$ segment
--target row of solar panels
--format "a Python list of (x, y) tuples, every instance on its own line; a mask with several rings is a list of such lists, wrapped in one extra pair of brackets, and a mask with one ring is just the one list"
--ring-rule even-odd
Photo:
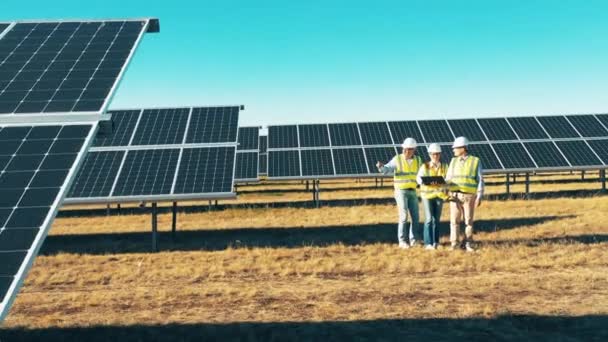
[(406, 137), (413, 137), (420, 143), (451, 143), (456, 137), (463, 136), (474, 142), (563, 139), (602, 137), (608, 136), (608, 114), (583, 115), (494, 118), (406, 121), (372, 122), (319, 124), (268, 126), (268, 149), (275, 149), (359, 146), (400, 145)]
[[(594, 140), (573, 140), (481, 143), (470, 145), (470, 152), (480, 157), (485, 173), (494, 173), (580, 169), (606, 168), (608, 164), (608, 139), (598, 139)], [(393, 146), (369, 146), (371, 147), (268, 150), (268, 179), (300, 179), (321, 178), (378, 177), (378, 172), (375, 166), (378, 160), (385, 163), (399, 153), (399, 149)], [(442, 160), (447, 163), (452, 157), (450, 145), (442, 145)], [(428, 157), (425, 146), (419, 146), (417, 153), (427, 161)]]

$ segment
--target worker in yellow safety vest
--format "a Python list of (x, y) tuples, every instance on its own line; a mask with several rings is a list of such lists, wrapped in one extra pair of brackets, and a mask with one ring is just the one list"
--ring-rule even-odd
[(420, 186), (422, 199), (425, 215), (424, 229), (423, 232), (425, 248), (429, 250), (435, 250), (439, 243), (439, 233), (438, 229), (444, 200), (448, 199), (447, 190), (446, 186), (437, 182), (425, 185), (421, 177), (438, 176), (445, 178), (447, 174), (448, 165), (441, 162), (441, 145), (434, 143), (428, 146), (430, 160), (424, 163), (418, 172), (417, 181)]
[[(419, 170), (422, 164), (422, 160), (419, 156), (415, 155), (417, 144), (414, 138), (406, 138), (402, 145), (403, 152), (394, 156), (386, 165), (379, 161), (376, 165), (379, 171), (384, 174), (394, 173), (394, 191), (398, 212), (398, 239), (400, 248), (406, 249), (415, 245), (420, 236), (418, 229), (419, 221), (419, 214), (418, 199), (416, 191), (417, 185), (416, 178)], [(410, 217), (409, 234), (407, 239), (404, 230), (408, 215), (408, 211)]]
[(451, 249), (454, 250), (458, 248), (461, 220), (464, 215), (465, 226), (466, 224), (464, 244), (459, 245), (465, 248), (466, 251), (471, 252), (476, 251), (472, 245), (473, 237), (473, 229), (475, 209), (481, 205), (484, 188), (484, 183), (482, 173), (482, 166), (479, 158), (471, 155), (468, 152), (469, 143), (467, 138), (463, 137), (457, 137), (452, 146), (454, 157), (451, 161), (445, 178), (450, 188), (450, 195), (455, 199), (450, 204), (450, 233)]

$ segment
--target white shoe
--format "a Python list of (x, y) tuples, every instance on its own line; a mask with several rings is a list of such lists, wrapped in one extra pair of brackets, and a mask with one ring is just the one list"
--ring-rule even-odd
[(408, 249), (411, 247), (405, 242), (399, 242), (399, 248), (404, 249)]
[(475, 250), (468, 241), (465, 245), (465, 248), (467, 252), (475, 252)]
[(410, 247), (415, 247), (417, 243), (416, 240), (411, 240), (410, 245)]
[(433, 245), (426, 245), (425, 248), (427, 250), (434, 250), (437, 248)]
[(452, 243), (450, 247), (449, 248), (450, 251), (455, 251), (459, 249), (458, 246), (458, 244)]

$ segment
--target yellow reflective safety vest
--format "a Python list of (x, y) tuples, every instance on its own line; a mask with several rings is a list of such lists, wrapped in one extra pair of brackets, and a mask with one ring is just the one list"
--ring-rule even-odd
[(402, 154), (398, 154), (395, 158), (396, 158), (396, 167), (394, 175), (394, 188), (403, 190), (406, 189), (415, 190), (417, 186), (416, 178), (419, 170), (422, 164), (422, 159), (418, 156), (413, 156), (413, 160), (409, 164)]
[(449, 168), (452, 168), (452, 176), (450, 190), (471, 194), (475, 194), (479, 185), (477, 172), (479, 163), (479, 158), (474, 156), (469, 155), (464, 162), (459, 161), (460, 157), (456, 157), (451, 160)]
[[(421, 184), (421, 197), (426, 199), (443, 198), (445, 197), (443, 190), (443, 186), (439, 185), (435, 186)], [(423, 171), (423, 175), (428, 177), (429, 176), (437, 176), (446, 177), (448, 167), (445, 163), (441, 163), (438, 168), (431, 167), (430, 162), (427, 162), (422, 165)]]

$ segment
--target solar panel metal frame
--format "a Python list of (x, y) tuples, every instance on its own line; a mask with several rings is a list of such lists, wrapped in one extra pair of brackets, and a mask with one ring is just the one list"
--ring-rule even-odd
[(0, 35), (0, 39), (9, 32), (16, 24), (25, 23), (54, 23), (73, 22), (88, 23), (125, 21), (126, 22), (145, 22), (124, 63), (119, 73), (116, 77), (113, 84), (105, 98), (104, 103), (98, 111), (66, 112), (64, 113), (21, 113), (17, 114), (11, 113), (0, 113), (0, 124), (8, 124), (12, 123), (19, 124), (36, 124), (66, 122), (96, 122), (100, 120), (107, 120), (111, 117), (104, 114), (113, 98), (116, 90), (120, 84), (124, 74), (128, 68), (135, 53), (141, 42), (143, 36), (147, 33), (159, 32), (159, 22), (157, 18), (150, 18), (120, 19), (108, 19), (86, 20), (71, 19), (55, 20), (24, 20), (0, 22), (10, 24)]
[[(115, 177), (113, 186), (109, 196), (95, 197), (66, 198), (63, 203), (67, 205), (82, 204), (98, 204), (123, 203), (147, 201), (152, 202), (210, 200), (235, 199), (237, 195), (234, 191), (236, 168), (236, 160), (238, 140), (238, 127), (236, 140), (232, 142), (206, 143), (186, 143), (188, 136), (188, 130), (193, 109), (198, 107), (151, 107), (143, 109), (139, 108), (140, 112), (138, 122), (134, 128), (127, 146), (95, 146), (89, 148), (89, 152), (116, 151), (125, 151), (119, 170)], [(178, 149), (180, 150), (175, 173), (170, 194), (154, 195), (113, 196), (116, 184), (122, 172), (125, 161), (128, 157), (128, 151), (147, 150), (158, 150), (160, 149)], [(234, 156), (232, 174), (232, 187), (230, 192), (179, 194), (174, 193), (175, 186), (179, 173), (183, 151), (186, 149), (203, 148), (212, 148), (215, 147), (234, 147), (235, 152)], [(182, 138), (182, 142), (177, 144), (149, 145), (131, 145), (136, 134), (139, 122), (145, 110), (158, 109), (173, 109), (175, 108), (189, 108), (189, 117), (185, 132)], [(229, 105), (227, 106), (212, 106), (215, 107), (238, 107), (240, 112), (245, 107), (241, 105), (237, 106)], [(116, 109), (119, 110), (137, 110), (132, 108), (130, 109)], [(252, 152), (248, 150), (240, 150), (243, 152)]]
[(98, 123), (84, 122), (68, 122), (70, 123), (39, 124), (24, 124), (14, 125), (16, 124), (2, 125), (6, 127), (33, 126), (62, 126), (82, 124), (91, 126), (90, 130), (69, 171), (53, 203), (49, 209), (49, 212), (40, 228), (38, 233), (27, 253), (18, 271), (15, 275), (16, 281), (13, 281), (6, 293), (4, 300), (0, 305), (0, 322), (2, 322), (6, 316), (15, 299), (19, 289), (22, 287), (25, 277), (31, 268), (36, 257), (48, 233), (60, 207), (62, 204), (82, 164), (87, 151), (90, 147), (98, 129)]
[[(239, 140), (241, 137), (240, 133), (242, 128), (249, 129), (257, 128), (258, 135), (257, 136), (257, 149), (243, 149), (239, 150), (237, 146), (237, 153), (236, 151), (237, 156), (235, 160), (235, 169), (239, 168), (237, 162), (238, 158), (238, 154), (245, 153), (256, 153), (256, 160), (257, 158), (256, 165), (256, 172), (257, 176), (254, 178), (235, 178), (234, 181), (236, 184), (245, 183), (255, 183), (260, 181), (260, 175), (259, 171), (260, 163), (259, 161), (260, 157), (260, 137), (259, 131), (261, 127), (257, 126), (244, 126), (242, 127), (238, 127), (239, 131)], [(235, 174), (236, 176), (236, 169)], [(239, 145), (240, 147), (240, 142)]]

